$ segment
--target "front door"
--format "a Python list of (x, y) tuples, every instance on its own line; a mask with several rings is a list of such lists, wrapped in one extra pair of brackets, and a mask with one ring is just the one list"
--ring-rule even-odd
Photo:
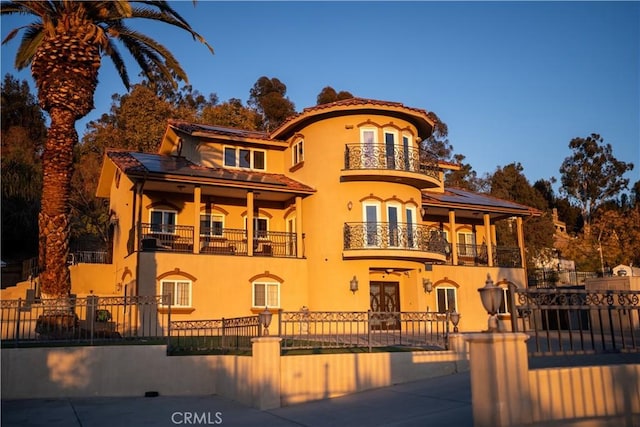
[[(399, 282), (370, 282), (370, 307), (372, 312), (391, 313), (398, 313), (400, 310), (399, 295)], [(384, 314), (374, 320), (373, 325), (373, 329), (400, 329), (400, 324), (398, 316), (385, 316)]]

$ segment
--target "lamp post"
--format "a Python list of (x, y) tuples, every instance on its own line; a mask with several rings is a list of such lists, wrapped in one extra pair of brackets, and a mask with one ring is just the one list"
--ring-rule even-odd
[(454, 333), (458, 333), (459, 332), (458, 327), (461, 315), (454, 310), (454, 311), (450, 313), (450, 319), (454, 327), (453, 331)]
[(478, 289), (483, 306), (489, 315), (487, 332), (491, 332), (492, 333), (500, 331), (497, 315), (500, 306), (503, 299), (503, 292), (502, 288), (495, 285), (490, 276), (490, 274), (487, 274), (487, 279), (484, 287)]
[(268, 336), (269, 335), (268, 328), (270, 325), (272, 318), (272, 314), (265, 305), (265, 310), (259, 314), (259, 320), (261, 324), (264, 328), (264, 336)]

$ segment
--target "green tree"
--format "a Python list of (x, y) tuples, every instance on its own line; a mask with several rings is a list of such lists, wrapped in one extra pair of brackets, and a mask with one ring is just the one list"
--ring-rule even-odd
[(453, 158), (454, 162), (459, 165), (460, 169), (458, 170), (447, 171), (445, 175), (445, 186), (450, 187), (454, 187), (466, 189), (472, 191), (477, 191), (481, 188), (477, 177), (477, 173), (473, 170), (471, 165), (467, 163), (463, 163), (466, 157), (461, 154), (455, 154)]
[(584, 222), (584, 232), (586, 236), (590, 235), (593, 214), (600, 204), (609, 199), (614, 198), (627, 187), (629, 180), (623, 177), (624, 173), (633, 169), (633, 164), (617, 160), (613, 155), (611, 144), (605, 144), (603, 138), (595, 133), (585, 138), (575, 138), (570, 141), (569, 146), (574, 153), (565, 159), (560, 168), (562, 186), (561, 190), (568, 198), (579, 206)]
[[(530, 185), (523, 173), (523, 166), (519, 163), (513, 163), (503, 167), (498, 167), (490, 179), (491, 187), (491, 195), (496, 197), (532, 207), (544, 212), (541, 216), (534, 216), (527, 219), (524, 223), (524, 233), (527, 237), (525, 243), (527, 255), (527, 263), (532, 266), (535, 260), (549, 256), (553, 245), (553, 237), (555, 229), (551, 215), (546, 210), (548, 205), (542, 194)], [(505, 244), (513, 244), (517, 242), (514, 229), (507, 220), (499, 222), (496, 226), (496, 231), (498, 235), (498, 240)]]
[(43, 145), (46, 138), (46, 127), (44, 115), (38, 105), (35, 96), (31, 94), (27, 81), (19, 81), (9, 74), (6, 74), (2, 83), (1, 94), (1, 138), (2, 150), (0, 171), (2, 184), (1, 205), (2, 252), (3, 259), (20, 260), (36, 256), (38, 247), (38, 213), (40, 206), (40, 196), (42, 180), (42, 171), (40, 157)]
[(257, 113), (253, 110), (244, 106), (241, 100), (236, 98), (232, 98), (227, 101), (217, 105), (209, 105), (203, 109), (200, 120), (202, 123), (236, 128), (248, 130), (257, 130), (260, 122), (260, 118)]
[(336, 92), (336, 90), (330, 86), (325, 86), (317, 96), (317, 105), (325, 104), (347, 99), (351, 99), (355, 97), (348, 91), (344, 91)]
[(150, 80), (156, 80), (158, 76), (177, 87), (177, 80), (187, 80), (186, 74), (170, 51), (153, 39), (127, 26), (125, 21), (129, 19), (145, 19), (162, 22), (185, 30), (212, 50), (203, 38), (165, 1), (136, 2), (135, 8), (130, 1), (105, 1), (85, 2), (48, 0), (50, 1), (9, 1), (1, 3), (1, 15), (19, 14), (32, 16), (36, 19), (28, 25), (11, 30), (2, 43), (7, 43), (22, 31), (23, 35), (15, 59), (15, 67), (20, 70), (29, 66), (37, 86), (39, 104), (51, 117), (43, 154), (44, 177), (39, 218), (39, 256), (41, 289), (44, 296), (67, 296), (70, 290), (70, 277), (66, 262), (69, 249), (70, 221), (70, 203), (74, 148), (78, 141), (75, 122), (89, 113), (94, 107), (93, 99), (98, 80), (98, 74), (103, 54), (112, 60), (127, 90), (130, 84), (124, 61), (114, 42), (120, 41)]
[(276, 78), (270, 78), (263, 76), (259, 78), (250, 91), (250, 97), (248, 101), (249, 106), (254, 107), (260, 117), (259, 129), (263, 130), (270, 131), (275, 129), (289, 117), (295, 114), (295, 106), (286, 96), (286, 85)]

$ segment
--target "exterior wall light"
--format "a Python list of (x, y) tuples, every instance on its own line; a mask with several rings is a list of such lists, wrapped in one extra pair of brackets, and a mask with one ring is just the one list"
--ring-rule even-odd
[(427, 278), (424, 278), (423, 281), (423, 286), (425, 293), (431, 294), (430, 293), (432, 292), (433, 288), (433, 284), (431, 280)]
[(353, 207), (353, 205), (352, 201), (350, 201), (347, 203), (347, 207), (349, 211), (351, 211)]
[(272, 313), (267, 309), (269, 308), (265, 306), (265, 310), (259, 314), (259, 320), (261, 324), (264, 328), (264, 336), (268, 336), (269, 335), (268, 328), (270, 325), (272, 318)]
[(355, 293), (358, 289), (358, 281), (355, 275), (354, 275), (350, 282), (350, 291), (355, 294)]
[(478, 289), (483, 306), (490, 316), (488, 322), (488, 328), (487, 332), (499, 332), (500, 330), (497, 314), (503, 298), (503, 292), (502, 288), (495, 285), (488, 273), (487, 275), (487, 279), (484, 287)]

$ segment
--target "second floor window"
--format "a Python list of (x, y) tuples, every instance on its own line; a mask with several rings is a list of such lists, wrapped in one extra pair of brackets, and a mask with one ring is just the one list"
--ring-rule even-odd
[(294, 166), (300, 163), (304, 160), (304, 140), (298, 140), (292, 147), (292, 165)]
[(175, 234), (175, 231), (177, 212), (168, 210), (153, 210), (150, 215), (151, 217), (151, 232), (156, 233)]
[(200, 214), (200, 236), (222, 236), (224, 227), (224, 219), (223, 215), (217, 214)]
[(228, 167), (248, 169), (265, 170), (266, 168), (266, 152), (263, 150), (255, 150), (246, 148), (232, 147), (224, 147), (224, 166)]

